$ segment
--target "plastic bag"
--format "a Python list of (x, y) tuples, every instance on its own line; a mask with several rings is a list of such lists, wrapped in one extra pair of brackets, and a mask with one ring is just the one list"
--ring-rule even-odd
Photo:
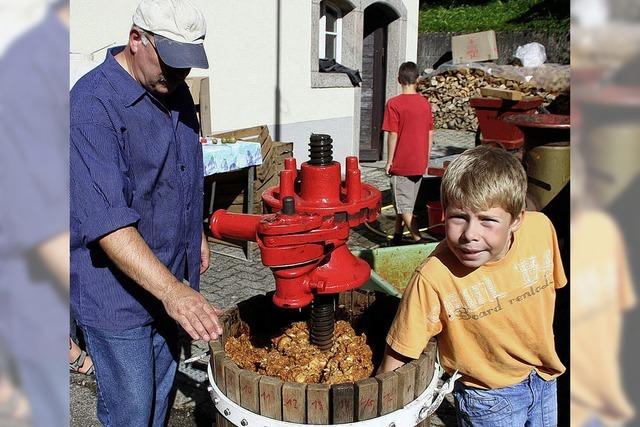
[(545, 63), (547, 58), (546, 53), (545, 47), (541, 44), (536, 42), (532, 42), (518, 47), (513, 57), (519, 60), (522, 66), (527, 67), (536, 67), (541, 65)]

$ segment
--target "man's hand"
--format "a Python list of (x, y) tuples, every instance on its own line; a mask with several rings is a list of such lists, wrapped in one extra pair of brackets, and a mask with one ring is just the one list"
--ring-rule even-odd
[(389, 161), (386, 165), (385, 170), (386, 174), (389, 175), (390, 175), (390, 170), (392, 165)]
[(162, 302), (168, 314), (181, 325), (194, 340), (214, 340), (223, 332), (218, 318), (222, 311), (210, 305), (208, 301), (199, 293), (185, 285), (172, 274), (169, 270), (154, 254), (138, 232), (134, 227), (129, 226), (117, 230), (105, 236), (99, 240), (100, 246), (119, 269), (151, 294)]
[(203, 231), (201, 240), (200, 269), (200, 274), (204, 273), (208, 270), (210, 261), (210, 252), (207, 238)]
[(211, 305), (200, 293), (181, 283), (175, 282), (163, 295), (161, 300), (169, 316), (176, 320), (194, 340), (201, 340), (208, 341), (217, 339), (222, 333), (222, 327), (218, 317), (223, 314), (223, 311)]

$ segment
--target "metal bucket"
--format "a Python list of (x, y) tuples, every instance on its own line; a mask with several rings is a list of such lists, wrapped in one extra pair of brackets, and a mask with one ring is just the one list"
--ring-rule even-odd
[(524, 161), (526, 167), (529, 183), (527, 193), (528, 198), (533, 201), (537, 210), (542, 210), (556, 197), (569, 181), (570, 175), (570, 147), (568, 142), (564, 143), (555, 143), (536, 146), (526, 153)]

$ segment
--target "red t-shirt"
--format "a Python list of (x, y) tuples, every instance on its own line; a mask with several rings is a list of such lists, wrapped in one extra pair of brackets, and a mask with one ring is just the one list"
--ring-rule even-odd
[(390, 172), (392, 174), (402, 176), (412, 176), (423, 175), (426, 171), (428, 163), (430, 149), (429, 138), (429, 131), (433, 129), (433, 122), (431, 106), (425, 97), (420, 94), (401, 94), (388, 100), (385, 111), (382, 127), (383, 131), (394, 132), (399, 134)]

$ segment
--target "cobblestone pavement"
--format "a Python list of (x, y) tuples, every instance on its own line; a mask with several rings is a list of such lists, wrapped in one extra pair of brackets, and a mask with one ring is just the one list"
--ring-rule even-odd
[[(253, 262), (247, 261), (242, 249), (211, 242), (211, 268), (201, 277), (201, 293), (213, 304), (225, 310), (232, 308), (239, 302), (275, 289), (275, 282), (270, 270), (261, 264), (258, 251), (254, 249)], [(185, 367), (184, 360), (204, 353), (207, 345), (200, 343), (191, 344), (185, 336), (183, 354), (177, 381), (177, 393), (169, 425), (172, 426), (211, 425), (213, 421), (213, 405), (207, 392), (206, 357)], [(71, 426), (99, 426), (95, 415), (95, 381), (79, 374), (71, 374)], [(436, 130), (431, 160), (457, 154), (473, 145), (474, 133), (446, 130)], [(383, 206), (389, 203), (389, 181), (384, 172), (385, 162), (361, 163), (363, 181), (375, 186), (383, 192)], [(353, 249), (364, 249), (386, 245), (386, 239), (363, 226), (352, 229), (349, 245)], [(449, 397), (432, 419), (432, 426), (452, 426), (456, 424), (453, 409), (453, 400)], [(394, 214), (392, 209), (384, 210), (380, 223), (384, 225), (383, 229), (390, 230)]]

